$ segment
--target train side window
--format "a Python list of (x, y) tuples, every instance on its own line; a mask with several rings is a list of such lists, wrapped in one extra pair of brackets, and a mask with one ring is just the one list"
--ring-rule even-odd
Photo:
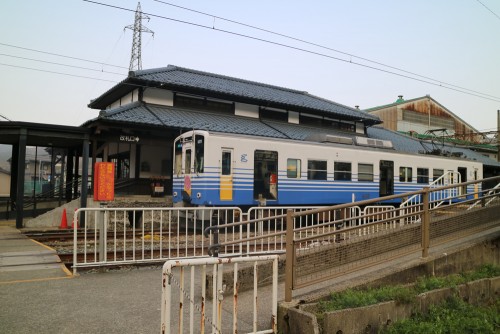
[(191, 149), (186, 149), (185, 154), (185, 174), (191, 174)]
[(231, 162), (232, 164), (231, 157), (231, 151), (223, 151), (222, 154), (222, 167), (221, 174), (224, 175), (231, 175)]
[(341, 181), (351, 181), (352, 177), (352, 170), (351, 163), (347, 162), (335, 162), (334, 165), (334, 180)]
[(429, 182), (429, 169), (427, 168), (417, 168), (417, 183), (424, 184), (428, 184)]
[(435, 181), (440, 177), (445, 174), (443, 169), (433, 169), (433, 181)]
[(300, 178), (301, 174), (301, 160), (299, 159), (287, 159), (287, 177), (290, 178)]
[(400, 182), (412, 182), (412, 168), (410, 167), (400, 167)]
[(315, 160), (308, 160), (308, 179), (311, 180), (327, 180), (327, 161)]
[(364, 181), (373, 182), (374, 178), (373, 173), (373, 164), (365, 164), (359, 163), (358, 166), (358, 181)]

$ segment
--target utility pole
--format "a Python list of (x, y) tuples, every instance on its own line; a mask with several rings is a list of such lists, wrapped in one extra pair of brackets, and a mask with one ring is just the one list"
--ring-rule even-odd
[(154, 32), (148, 28), (142, 25), (142, 20), (147, 19), (149, 23), (150, 18), (146, 15), (143, 15), (139, 1), (138, 5), (135, 14), (135, 20), (133, 25), (126, 26), (124, 29), (129, 29), (133, 31), (133, 37), (131, 57), (130, 62), (129, 71), (140, 70), (142, 69), (141, 51), (142, 45), (142, 32), (151, 33), (154, 38)]

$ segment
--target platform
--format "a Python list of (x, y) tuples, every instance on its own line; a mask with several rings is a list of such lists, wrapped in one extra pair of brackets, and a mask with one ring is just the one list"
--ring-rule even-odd
[(39, 280), (68, 278), (73, 277), (71, 273), (62, 263), (55, 250), (28, 238), (15, 228), (10, 226), (2, 226), (0, 228), (0, 284), (5, 283)]

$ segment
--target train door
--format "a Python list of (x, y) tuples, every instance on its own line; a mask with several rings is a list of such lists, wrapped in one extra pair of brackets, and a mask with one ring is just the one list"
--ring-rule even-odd
[[(467, 182), (467, 168), (465, 167), (458, 167), (457, 170), (460, 175), (460, 183)], [(467, 186), (462, 186), (461, 189), (461, 194), (464, 195), (467, 193)]]
[(220, 183), (219, 187), (220, 191), (220, 201), (229, 201), (233, 200), (233, 159), (232, 161), (233, 153), (233, 148), (222, 148), (221, 157), (221, 166)]
[(278, 200), (278, 153), (274, 151), (255, 150), (254, 155), (254, 199)]
[(380, 197), (392, 195), (394, 194), (394, 162), (392, 161), (381, 160), (379, 166), (379, 193)]
[(193, 148), (192, 141), (185, 140), (182, 146), (182, 155), (184, 158), (182, 162), (182, 169), (184, 176), (184, 182), (183, 193), (186, 194), (185, 199), (190, 199), (192, 191), (191, 186), (191, 178), (193, 162)]

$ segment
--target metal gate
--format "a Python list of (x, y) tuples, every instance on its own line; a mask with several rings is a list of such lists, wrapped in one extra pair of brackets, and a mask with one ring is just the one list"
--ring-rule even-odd
[[(278, 255), (269, 255), (232, 258), (206, 258), (175, 260), (167, 261), (163, 267), (161, 314), (161, 333), (223, 333), (276, 333), (277, 329), (278, 264)], [(246, 274), (239, 274), (239, 264), (253, 264), (253, 271), (245, 270)], [(232, 266), (232, 279), (223, 273), (226, 266)], [(240, 288), (253, 282), (253, 288), (246, 292), (239, 292)], [(273, 286), (264, 285), (270, 278)], [(271, 266), (266, 266), (266, 261)]]

